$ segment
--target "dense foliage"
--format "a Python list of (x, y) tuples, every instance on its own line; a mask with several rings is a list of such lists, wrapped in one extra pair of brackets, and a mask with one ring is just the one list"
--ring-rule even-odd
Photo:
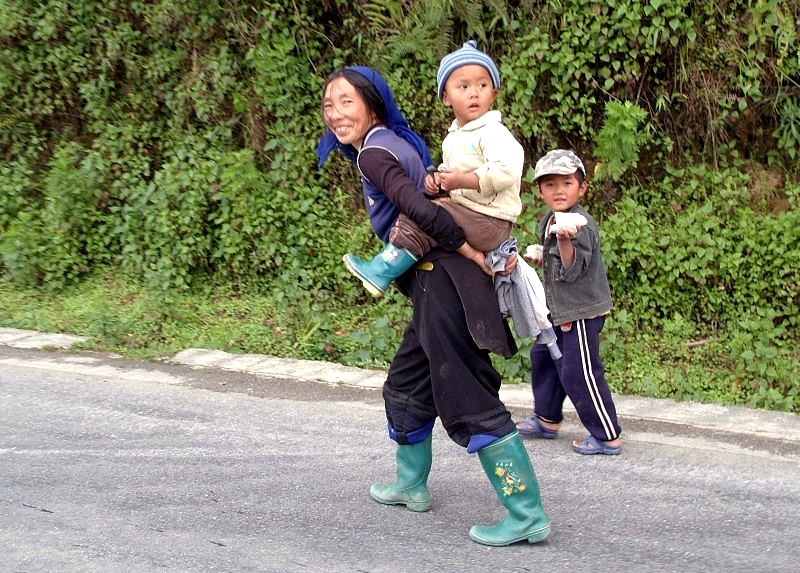
[[(708, 399), (799, 411), (800, 224), (798, 171), (800, 140), (800, 4), (797, 0), (729, 0), (711, 3), (686, 0), (566, 0), (561, 2), (466, 0), (302, 0), (202, 2), (198, 0), (0, 0), (0, 273), (20, 286), (53, 293), (78, 286), (104, 268), (145, 285), (153, 294), (153, 306), (166, 318), (177, 296), (225, 284), (240, 293), (258, 293), (296, 311), (307, 344), (295, 350), (310, 358), (331, 357), (364, 366), (386, 363), (409, 309), (396, 293), (376, 304), (344, 271), (339, 259), (343, 252), (373, 253), (377, 246), (362, 215), (357, 174), (340, 158), (317, 170), (314, 146), (322, 128), (318, 101), (326, 75), (339, 66), (354, 63), (373, 65), (384, 73), (406, 115), (436, 151), (451, 117), (436, 98), (435, 77), (439, 57), (473, 36), (499, 63), (503, 84), (497, 107), (527, 150), (529, 164), (554, 145), (576, 149), (593, 172), (587, 206), (599, 221), (617, 309), (607, 325), (607, 365), (617, 391)], [(526, 209), (515, 233), (522, 245), (534, 242), (535, 220), (542, 210), (528, 173), (523, 184)], [(364, 304), (361, 329), (338, 337), (336, 315), (311, 309), (345, 309)], [(508, 380), (526, 377), (525, 340), (519, 357), (497, 364)]]

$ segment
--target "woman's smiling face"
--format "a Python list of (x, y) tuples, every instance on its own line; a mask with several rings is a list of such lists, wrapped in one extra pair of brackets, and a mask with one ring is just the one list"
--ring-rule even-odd
[(360, 150), (367, 132), (379, 121), (369, 109), (357, 89), (345, 77), (337, 77), (329, 82), (325, 89), (323, 96), (323, 115), (325, 123), (341, 144), (350, 145)]

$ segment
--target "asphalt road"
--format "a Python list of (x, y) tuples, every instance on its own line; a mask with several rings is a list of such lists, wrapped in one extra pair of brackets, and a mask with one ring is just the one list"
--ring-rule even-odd
[[(295, 376), (267, 376), (213, 367), (129, 361), (110, 356), (0, 346), (0, 572), (230, 571), (287, 572), (712, 572), (797, 572), (800, 552), (800, 445), (798, 441), (635, 416), (623, 417), (624, 452), (617, 457), (579, 456), (569, 450), (569, 439), (583, 435), (580, 426), (570, 417), (560, 440), (526, 440), (553, 525), (552, 537), (545, 544), (488, 548), (472, 542), (466, 534), (473, 523), (495, 523), (504, 513), (477, 461), (449, 440), (438, 424), (434, 434), (434, 464), (429, 483), (433, 497), (433, 510), (423, 514), (377, 504), (367, 494), (371, 481), (393, 479), (395, 446), (386, 437), (380, 390), (370, 386), (312, 382)], [(794, 433), (797, 416), (779, 418)], [(527, 408), (511, 407), (517, 417), (527, 416)]]

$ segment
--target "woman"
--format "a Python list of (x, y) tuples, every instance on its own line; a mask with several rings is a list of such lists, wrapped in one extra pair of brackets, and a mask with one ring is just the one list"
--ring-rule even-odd
[[(366, 207), (374, 231), (387, 244), (389, 231), (401, 212), (410, 218), (438, 243), (414, 267), (397, 278), (397, 287), (413, 301), (413, 315), (391, 364), (383, 390), (390, 439), (397, 441), (395, 483), (374, 483), (369, 492), (378, 503), (404, 505), (412, 511), (427, 511), (432, 500), (426, 484), (432, 461), (432, 429), (438, 416), (451, 439), (472, 453), (477, 452), (485, 472), (508, 513), (496, 525), (471, 527), (470, 538), (482, 544), (500, 546), (524, 540), (534, 543), (548, 538), (551, 522), (542, 508), (537, 481), (529, 458), (507, 409), (499, 398), (500, 376), (491, 363), (490, 351), (509, 358), (517, 351), (506, 322), (501, 317), (493, 284), (485, 271), (484, 254), (470, 246), (448, 212), (427, 199), (424, 193), (425, 168), (431, 163), (425, 143), (410, 128), (397, 108), (388, 85), (376, 71), (365, 67), (347, 67), (334, 72), (324, 86), (322, 112), (327, 129), (317, 148), (320, 167), (333, 149), (340, 149), (360, 170)], [(383, 256), (390, 273), (397, 248), (388, 245)]]

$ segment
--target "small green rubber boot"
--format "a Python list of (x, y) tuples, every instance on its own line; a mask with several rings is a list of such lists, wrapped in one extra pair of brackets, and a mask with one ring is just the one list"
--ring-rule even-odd
[(505, 517), (497, 524), (489, 526), (476, 525), (471, 528), (469, 534), (471, 539), (481, 544), (493, 546), (503, 546), (525, 540), (532, 544), (545, 540), (550, 534), (550, 520), (542, 507), (538, 483), (526, 449), (516, 430), (506, 436), (479, 450), (478, 455), (484, 470), (500, 500), (507, 510)]
[(410, 251), (406, 249), (400, 249), (388, 243), (387, 246), (370, 261), (362, 260), (349, 253), (343, 255), (343, 260), (349, 271), (361, 281), (366, 289), (375, 297), (380, 297), (388, 289), (392, 282), (403, 274), (417, 262), (417, 257)]
[(413, 445), (398, 445), (396, 453), (396, 480), (393, 484), (379, 483), (372, 484), (370, 491), (371, 497), (382, 504), (391, 505), (405, 505), (410, 511), (423, 512), (430, 508), (431, 500), (430, 494), (426, 484), (432, 464), (432, 435), (429, 434), (424, 441)]

